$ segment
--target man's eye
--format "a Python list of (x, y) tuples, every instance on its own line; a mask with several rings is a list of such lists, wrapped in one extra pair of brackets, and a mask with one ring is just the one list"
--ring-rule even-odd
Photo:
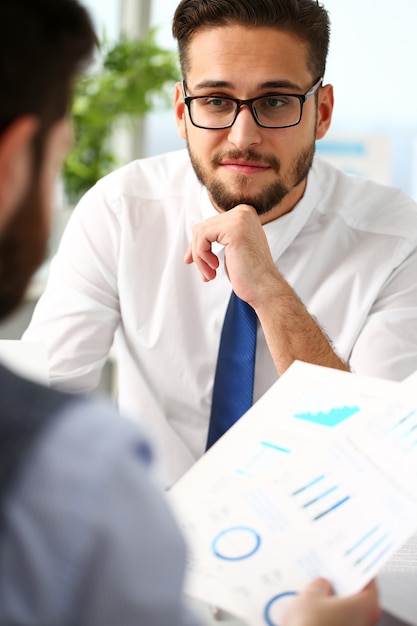
[(209, 97), (203, 100), (204, 105), (214, 107), (212, 108), (218, 107), (220, 107), (218, 108), (230, 106), (230, 101), (224, 99), (219, 97)]
[(279, 108), (283, 107), (287, 105), (289, 101), (288, 98), (275, 96), (270, 96), (266, 98), (263, 98), (265, 99), (259, 101), (259, 105), (262, 107), (269, 108)]

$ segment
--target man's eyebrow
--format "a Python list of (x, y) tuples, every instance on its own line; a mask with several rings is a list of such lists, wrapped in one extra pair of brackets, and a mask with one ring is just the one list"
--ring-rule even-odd
[(205, 89), (212, 88), (210, 89), (227, 88), (231, 89), (233, 88), (233, 84), (227, 81), (213, 80), (206, 80), (198, 83), (194, 86), (193, 90), (200, 89)]
[(277, 81), (268, 81), (263, 83), (258, 87), (261, 89), (284, 89), (292, 91), (302, 91), (302, 88), (298, 85), (290, 81), (285, 81), (283, 80)]
[[(299, 85), (287, 80), (271, 80), (258, 84), (255, 88), (256, 90), (273, 89), (284, 89), (292, 91), (302, 91), (302, 89)], [(201, 89), (218, 89), (222, 88), (229, 89), (236, 89), (236, 86), (232, 82), (221, 80), (204, 80), (193, 86), (193, 91)]]

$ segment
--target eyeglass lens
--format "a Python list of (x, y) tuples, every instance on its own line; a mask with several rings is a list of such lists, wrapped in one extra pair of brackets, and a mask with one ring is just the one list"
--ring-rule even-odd
[[(264, 126), (269, 127), (283, 127), (297, 124), (300, 118), (301, 110), (301, 103), (298, 97), (292, 96), (269, 96), (258, 98), (252, 102), (252, 110), (258, 122)], [(231, 125), (234, 121), (240, 107), (240, 105), (234, 101), (226, 98), (214, 97), (201, 97), (191, 100), (190, 107), (190, 112), (193, 122), (197, 125), (215, 129)]]

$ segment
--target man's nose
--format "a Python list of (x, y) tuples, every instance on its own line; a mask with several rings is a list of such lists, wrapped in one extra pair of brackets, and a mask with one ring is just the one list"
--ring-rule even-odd
[(234, 123), (229, 129), (228, 138), (229, 142), (236, 146), (236, 148), (243, 149), (260, 143), (262, 136), (262, 129), (255, 121), (251, 108), (247, 105), (242, 105), (238, 112), (238, 114)]

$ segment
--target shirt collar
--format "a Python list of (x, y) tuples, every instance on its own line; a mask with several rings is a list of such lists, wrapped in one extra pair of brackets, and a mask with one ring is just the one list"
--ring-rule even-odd
[(317, 203), (318, 195), (318, 183), (314, 165), (308, 174), (306, 187), (303, 196), (291, 211), (285, 215), (264, 225), (264, 231), (266, 235), (275, 264), (279, 258), (292, 243), (307, 222)]

